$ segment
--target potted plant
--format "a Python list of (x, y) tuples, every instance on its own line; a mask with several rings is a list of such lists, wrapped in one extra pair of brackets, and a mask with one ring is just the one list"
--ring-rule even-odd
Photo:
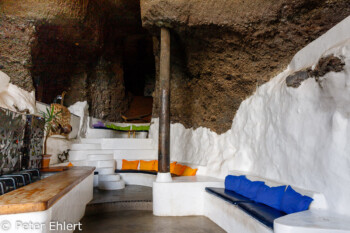
[(41, 116), (42, 116), (45, 122), (45, 133), (44, 146), (44, 150), (42, 162), (42, 167), (45, 168), (49, 167), (50, 159), (51, 155), (48, 155), (47, 152), (47, 144), (48, 136), (49, 138), (51, 132), (54, 132), (58, 130), (59, 129), (59, 125), (57, 122), (57, 118), (61, 113), (61, 111), (55, 113), (54, 110), (54, 106), (51, 106), (51, 109), (49, 108), (46, 109), (46, 112), (41, 112)]

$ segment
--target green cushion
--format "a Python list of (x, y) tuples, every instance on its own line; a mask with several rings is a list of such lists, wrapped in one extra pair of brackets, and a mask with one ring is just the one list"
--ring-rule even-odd
[(123, 126), (125, 127), (114, 125), (115, 124), (110, 124), (108, 125), (107, 123), (106, 127), (112, 129), (122, 131), (127, 131), (131, 130), (140, 131), (149, 131), (150, 127), (149, 125), (144, 125), (138, 126), (132, 125), (131, 127), (129, 126)]
[(149, 131), (150, 127), (149, 125), (144, 125), (138, 126), (132, 125), (132, 130), (139, 131)]
[(115, 124), (109, 124), (111, 125), (106, 125), (106, 127), (111, 129), (123, 131), (129, 131), (130, 130), (130, 126), (124, 126), (126, 127), (119, 126), (113, 125)]

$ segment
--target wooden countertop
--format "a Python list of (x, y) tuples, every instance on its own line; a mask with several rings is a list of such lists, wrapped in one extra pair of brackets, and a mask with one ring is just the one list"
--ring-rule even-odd
[(73, 188), (87, 177), (94, 172), (95, 168), (93, 167), (69, 167), (67, 170), (59, 172), (51, 176), (20, 188), (0, 196), (0, 215), (42, 211), (46, 210)]

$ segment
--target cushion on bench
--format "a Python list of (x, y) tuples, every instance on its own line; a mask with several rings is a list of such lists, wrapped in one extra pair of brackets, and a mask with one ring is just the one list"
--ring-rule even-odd
[(205, 189), (207, 192), (212, 194), (232, 204), (236, 205), (240, 202), (254, 202), (247, 198), (235, 192), (222, 188), (216, 188), (206, 187)]
[(273, 229), (273, 223), (275, 219), (286, 215), (287, 214), (283, 212), (275, 209), (269, 206), (263, 204), (252, 202), (253, 203), (244, 202), (240, 202), (239, 204), (238, 202), (238, 207), (251, 216), (268, 227), (272, 229)]

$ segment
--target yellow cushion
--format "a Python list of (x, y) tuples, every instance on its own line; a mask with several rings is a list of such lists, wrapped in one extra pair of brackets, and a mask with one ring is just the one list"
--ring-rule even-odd
[(139, 161), (139, 160), (132, 161), (124, 160), (123, 158), (122, 166), (122, 170), (136, 170), (138, 169)]
[(149, 161), (140, 160), (140, 170), (153, 170), (154, 168), (154, 166), (155, 160)]
[(158, 160), (152, 160), (154, 161), (154, 165), (152, 170), (157, 171), (158, 171)]
[(176, 175), (181, 176), (186, 168), (187, 167), (180, 164), (176, 164), (174, 170), (173, 174), (174, 173)]
[(198, 169), (193, 169), (190, 167), (186, 167), (182, 175), (183, 176), (195, 176)]
[(177, 162), (172, 162), (170, 165), (170, 173), (174, 173), (174, 170)]

